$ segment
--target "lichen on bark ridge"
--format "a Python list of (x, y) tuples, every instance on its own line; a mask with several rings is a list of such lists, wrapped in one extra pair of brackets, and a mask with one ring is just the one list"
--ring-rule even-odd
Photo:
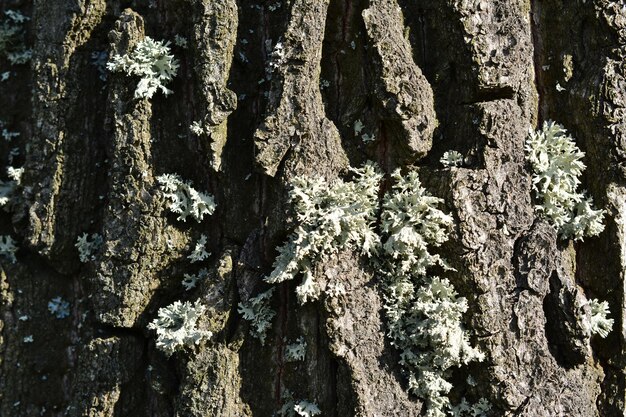
[[(24, 26), (33, 51), (32, 63), (13, 67), (0, 59), (0, 75), (9, 70), (10, 80), (0, 82), (0, 119), (21, 136), (0, 144), (3, 174), (12, 148), (18, 148), (17, 165), (25, 167), (21, 183), (0, 220), (0, 235), (12, 235), (18, 247), (16, 264), (0, 259), (0, 416), (147, 416), (269, 416), (281, 408), (288, 389), (294, 399), (315, 402), (326, 416), (420, 416), (423, 404), (407, 392), (394, 349), (386, 342), (382, 295), (372, 269), (354, 253), (344, 251), (312, 270), (318, 283), (340, 282), (346, 293), (299, 307), (289, 281), (276, 286), (270, 306), (277, 312), (263, 349), (237, 313), (237, 305), (268, 289), (262, 280), (294, 223), (287, 199), (288, 184), (299, 175), (349, 178), (346, 168), (374, 159), (387, 174), (397, 167), (418, 170), (423, 187), (444, 201), (458, 225), (439, 252), (459, 271), (446, 276), (469, 305), (462, 324), (474, 334), (486, 356), (484, 364), (468, 368), (476, 383), (467, 385), (464, 371), (452, 374), (451, 400), (488, 398), (496, 416), (621, 416), (626, 403), (624, 314), (626, 187), (625, 174), (624, 74), (626, 10), (615, 0), (497, 0), (280, 0), (256, 3), (242, 0), (9, 0), (2, 4), (32, 18)], [(547, 119), (565, 125), (585, 155), (586, 172), (580, 179), (598, 207), (605, 209), (605, 232), (577, 243), (557, 239), (554, 229), (534, 215), (529, 166), (525, 163), (523, 146), (529, 128), (537, 129)], [(133, 98), (136, 80), (110, 73), (104, 83), (91, 59), (93, 52), (124, 53), (146, 36), (173, 41), (177, 35), (187, 38), (187, 48), (171, 46), (181, 68), (168, 86), (174, 93), (144, 101)], [(200, 324), (214, 337), (166, 359), (155, 347), (154, 335), (145, 328), (159, 310), (177, 300), (203, 303), (207, 307)], [(201, 222), (179, 222), (167, 210), (154, 177), (174, 171), (217, 200), (216, 212)], [(579, 314), (590, 299), (607, 300), (615, 328), (605, 339), (591, 336)], [(75, 239), (84, 233), (103, 235), (103, 247), (86, 262), (80, 262)], [(285, 362), (285, 346), (301, 337), (307, 346), (304, 361)], [(192, 265), (186, 257), (202, 233), (210, 256)], [(47, 309), (47, 302), (58, 297), (69, 302), (69, 316), (57, 320)], [(464, 156), (463, 166), (443, 168), (438, 160), (452, 148)], [(204, 268), (209, 272), (195, 288), (185, 292), (181, 279)], [(208, 133), (192, 137), (188, 127), (197, 120)]]

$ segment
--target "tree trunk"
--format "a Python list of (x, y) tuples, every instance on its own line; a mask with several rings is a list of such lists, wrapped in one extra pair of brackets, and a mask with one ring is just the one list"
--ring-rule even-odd
[[(238, 312), (238, 305), (271, 287), (262, 280), (271, 272), (277, 249), (297, 224), (287, 193), (297, 175), (347, 179), (350, 168), (374, 160), (386, 175), (381, 194), (390, 187), (388, 174), (397, 168), (418, 170), (425, 189), (442, 199), (457, 224), (449, 241), (437, 250), (457, 271), (445, 274), (470, 307), (462, 320), (474, 344), (486, 354), (486, 360), (453, 370), (451, 401), (488, 399), (492, 416), (626, 416), (626, 9), (623, 2), (607, 0), (285, 0), (252, 2), (239, 0), (2, 0), (0, 10), (18, 10), (32, 19), (25, 25), (33, 54), (30, 63), (13, 66), (0, 54), (0, 72), (10, 71), (9, 79), (0, 83), (0, 121), (21, 135), (1, 144), (8, 166), (24, 166), (23, 180), (5, 208), (0, 231), (17, 241), (17, 263), (3, 257), (0, 278), (0, 416), (262, 416), (272, 416), (286, 403), (287, 392), (316, 404), (325, 416), (419, 416), (426, 412), (423, 399), (409, 393), (398, 353), (388, 339), (379, 274), (360, 254), (343, 251), (315, 268), (316, 277), (343, 283), (345, 294), (300, 305), (293, 292), (298, 282), (276, 284), (270, 307), (276, 312), (264, 345), (251, 335), (250, 325)], [(607, 210), (604, 233), (580, 242), (559, 239), (554, 228), (537, 215), (524, 144), (529, 132), (548, 119), (565, 125), (586, 155), (583, 184), (598, 206)], [(187, 46), (171, 45), (181, 67), (169, 87), (174, 94), (135, 99), (136, 78), (95, 66), (92, 53), (125, 54), (147, 36), (171, 41), (178, 35), (187, 39)], [(156, 334), (147, 328), (160, 309), (178, 300), (200, 301), (207, 308), (198, 324), (214, 336), (168, 357), (155, 346)], [(155, 177), (173, 172), (192, 182), (195, 189), (214, 195), (218, 210), (202, 221), (180, 221), (171, 212)], [(614, 326), (607, 338), (591, 337), (582, 330), (577, 311), (580, 299), (608, 300)], [(86, 262), (81, 262), (75, 243), (82, 233), (102, 235), (104, 245)], [(307, 343), (305, 361), (285, 362), (285, 347), (302, 336)], [(208, 236), (209, 259), (192, 264), (187, 257), (202, 234)], [(447, 150), (457, 150), (465, 156), (463, 167), (447, 169), (438, 161)], [(184, 274), (194, 274), (207, 267), (208, 277), (189, 292), (181, 284)], [(58, 319), (47, 307), (56, 296), (69, 302), (70, 316)], [(189, 126), (198, 120), (206, 130), (199, 137), (191, 133)]]

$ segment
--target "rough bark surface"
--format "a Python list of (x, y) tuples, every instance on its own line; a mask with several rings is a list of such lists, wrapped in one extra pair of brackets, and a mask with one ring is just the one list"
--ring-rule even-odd
[[(292, 281), (277, 285), (271, 304), (276, 313), (265, 344), (261, 346), (237, 311), (238, 305), (270, 287), (261, 279), (270, 272), (276, 250), (296, 224), (287, 196), (291, 179), (302, 174), (335, 178), (349, 175), (347, 168), (373, 159), (387, 175), (396, 168), (417, 169), (428, 192), (443, 198), (456, 223), (452, 238), (439, 251), (457, 271), (446, 275), (470, 306), (463, 323), (487, 359), (453, 371), (451, 401), (488, 399), (494, 416), (626, 416), (626, 6), (619, 0), (293, 0), (261, 1), (225, 0), (0, 0), (0, 12), (17, 9), (32, 19), (25, 25), (33, 60), (13, 67), (0, 52), (0, 73), (8, 71), (10, 79), (0, 82), (0, 126), (21, 134), (0, 144), (2, 176), (7, 166), (24, 166), (23, 180), (0, 219), (0, 234), (13, 236), (19, 247), (16, 264), (0, 258), (0, 416), (270, 417), (284, 405), (284, 391), (317, 404), (325, 417), (423, 416), (422, 400), (408, 394), (397, 353), (387, 338), (379, 276), (359, 255), (345, 251), (314, 269), (318, 282), (342, 282), (347, 293), (299, 306)], [(534, 212), (530, 169), (523, 156), (527, 133), (549, 119), (565, 125), (586, 155), (583, 184), (598, 206), (607, 209), (603, 234), (580, 242), (565, 241)], [(147, 36), (174, 41), (175, 35), (186, 37), (188, 46), (171, 46), (181, 65), (168, 97), (158, 94), (149, 100), (133, 98), (137, 79), (113, 72), (102, 81), (92, 53), (125, 54)], [(159, 310), (177, 300), (200, 300), (207, 308), (198, 326), (213, 333), (212, 339), (168, 357), (155, 348), (155, 334), (146, 327)], [(217, 211), (202, 222), (180, 222), (168, 210), (155, 178), (163, 173), (175, 173), (216, 197)], [(592, 297), (608, 301), (615, 327), (605, 339), (592, 335), (579, 317)], [(80, 263), (75, 243), (81, 233), (99, 233), (105, 242), (91, 262)], [(211, 256), (197, 265), (186, 258), (202, 233), (208, 237)], [(285, 346), (302, 336), (308, 345), (304, 362), (286, 362)], [(70, 316), (59, 320), (49, 313), (47, 303), (57, 296), (70, 302)], [(180, 284), (184, 274), (196, 274), (205, 267), (209, 277), (190, 292)], [(438, 161), (450, 149), (466, 156), (462, 167), (446, 169)], [(196, 137), (188, 126), (200, 121), (206, 132)], [(465, 382), (471, 373), (476, 385)]]

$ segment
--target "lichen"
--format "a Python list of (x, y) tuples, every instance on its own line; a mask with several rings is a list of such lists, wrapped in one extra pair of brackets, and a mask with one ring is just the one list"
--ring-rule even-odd
[(614, 323), (613, 319), (608, 318), (609, 313), (610, 314), (608, 302), (604, 301), (600, 302), (598, 299), (593, 299), (588, 302), (589, 312), (584, 318), (592, 334), (597, 334), (603, 338), (607, 337), (612, 329)]
[[(483, 354), (469, 344), (469, 335), (462, 326), (462, 318), (468, 307), (466, 299), (458, 296), (448, 279), (427, 275), (433, 266), (440, 266), (444, 271), (453, 269), (432, 249), (447, 241), (454, 224), (453, 218), (437, 208), (444, 200), (428, 194), (422, 186), (415, 170), (403, 176), (398, 169), (391, 175), (394, 185), (384, 197), (381, 208), (378, 197), (379, 184), (382, 178), (373, 164), (369, 163), (359, 170), (353, 170), (356, 174), (352, 182), (337, 180), (329, 184), (322, 178), (296, 178), (290, 195), (298, 220), (296, 230), (279, 250), (273, 271), (265, 280), (271, 283), (281, 282), (302, 274), (303, 280), (296, 290), (300, 303), (319, 297), (322, 289), (317, 283), (313, 272), (316, 265), (334, 255), (341, 249), (353, 250), (368, 256), (382, 281), (385, 314), (390, 341), (400, 352), (400, 363), (407, 378), (409, 391), (425, 400), (429, 417), (440, 417), (450, 410), (450, 403), (447, 397), (452, 385), (447, 381), (451, 369), (483, 358)], [(374, 223), (380, 217), (380, 227), (378, 233)], [(342, 287), (341, 291), (333, 289), (338, 295), (346, 290)], [(330, 282), (327, 288), (339, 283)]]
[(198, 282), (205, 280), (209, 276), (209, 272), (206, 268), (202, 268), (197, 274), (189, 274), (185, 273), (184, 278), (181, 283), (183, 287), (184, 287), (186, 291), (190, 291), (197, 286)]
[(546, 219), (556, 228), (563, 239), (582, 240), (584, 236), (594, 236), (600, 234), (604, 229), (602, 222), (605, 211), (592, 209), (593, 202), (591, 197), (587, 197), (585, 191), (577, 191), (580, 184), (580, 176), (586, 167), (581, 160), (585, 156), (576, 145), (574, 139), (568, 135), (566, 129), (561, 125), (551, 121), (545, 121), (541, 130), (536, 132), (531, 130), (525, 146), (527, 160), (531, 163), (533, 171), (532, 181), (536, 196), (540, 203), (535, 207), (537, 212)]
[(13, 238), (9, 235), (0, 235), (0, 255), (8, 259), (13, 263), (16, 263), (17, 261), (15, 254), (18, 249)]
[(294, 343), (286, 345), (285, 350), (284, 356), (286, 362), (292, 362), (303, 361), (305, 357), (307, 344), (304, 339), (301, 335)]
[(27, 63), (32, 57), (32, 51), (25, 46), (25, 24), (31, 19), (19, 12), (14, 10), (4, 10), (5, 17), (0, 24), (0, 56), (4, 55), (12, 65), (17, 65)]
[(453, 218), (437, 208), (444, 200), (429, 195), (421, 185), (416, 172), (410, 172), (403, 177), (398, 169), (392, 176), (396, 182), (391, 191), (384, 196), (381, 218), (382, 250), (377, 262), (383, 278), (384, 294), (384, 307), (388, 325), (388, 334), (392, 343), (400, 352), (400, 363), (408, 379), (408, 390), (426, 401), (428, 417), (443, 417), (450, 406), (447, 396), (452, 387), (446, 379), (449, 375), (450, 369), (475, 360), (481, 361), (484, 355), (469, 344), (468, 334), (462, 326), (462, 318), (468, 307), (466, 299), (458, 296), (450, 282), (446, 279), (428, 275), (428, 270), (437, 264), (445, 270), (451, 269), (439, 255), (431, 253), (433, 248), (439, 246), (447, 240), (453, 225)]
[(190, 259), (190, 263), (200, 262), (208, 258), (211, 254), (207, 252), (205, 246), (207, 243), (207, 236), (204, 234), (202, 234), (196, 243), (195, 247), (187, 258)]
[(179, 62), (174, 56), (170, 54), (169, 42), (156, 41), (149, 37), (147, 37), (138, 43), (133, 51), (129, 54), (121, 55), (117, 54), (113, 55), (107, 65), (107, 70), (115, 72), (124, 72), (130, 76), (139, 76), (140, 80), (135, 90), (134, 94), (135, 98), (151, 98), (157, 91), (161, 91), (165, 96), (173, 92), (164, 85), (170, 82), (177, 73), (179, 66)]
[(274, 270), (265, 280), (269, 283), (278, 283), (293, 279), (299, 274), (303, 275), (303, 280), (296, 290), (298, 299), (301, 304), (319, 297), (321, 290), (312, 273), (312, 267), (315, 263), (328, 258), (342, 249), (352, 249), (369, 256), (376, 252), (379, 242), (373, 226), (378, 208), (378, 197), (379, 183), (382, 176), (374, 165), (370, 163), (359, 169), (353, 169), (354, 180), (350, 182), (339, 179), (329, 183), (324, 178), (299, 177), (293, 180), (290, 198), (296, 212), (298, 225), (285, 244), (278, 248), (279, 255), (274, 262)]
[(69, 302), (64, 300), (59, 296), (57, 296), (48, 302), (48, 311), (58, 319), (64, 319), (70, 315), (70, 306)]
[(464, 159), (462, 154), (457, 151), (452, 150), (450, 151), (446, 151), (443, 155), (440, 161), (444, 167), (448, 168), (455, 167), (459, 167), (463, 165)]
[(157, 178), (164, 196), (169, 201), (168, 208), (174, 213), (178, 214), (177, 220), (186, 221), (187, 217), (191, 215), (198, 222), (202, 221), (205, 215), (212, 215), (216, 208), (215, 200), (211, 195), (199, 192), (192, 187), (190, 182), (184, 181), (176, 174), (164, 174)]
[(158, 317), (148, 325), (148, 329), (156, 330), (157, 336), (156, 346), (168, 356), (171, 356), (174, 352), (182, 350), (186, 347), (191, 347), (212, 336), (212, 332), (208, 331), (197, 329), (197, 322), (207, 308), (198, 301), (193, 304), (187, 301), (183, 303), (177, 301), (167, 307), (159, 308)]
[(283, 400), (283, 406), (273, 415), (283, 417), (294, 417), (298, 416), (303, 417), (313, 417), (321, 414), (321, 411), (317, 405), (309, 400), (303, 399), (298, 401), (294, 400), (293, 394), (288, 390), (284, 389), (281, 395), (281, 399)]
[(87, 233), (83, 233), (82, 235), (78, 237), (75, 246), (78, 249), (80, 261), (84, 263), (95, 260), (95, 253), (99, 250), (103, 243), (103, 239), (101, 235), (94, 233), (89, 237)]
[(274, 291), (274, 286), (272, 288), (249, 299), (245, 302), (240, 302), (238, 305), (238, 310), (239, 314), (242, 314), (243, 319), (250, 322), (250, 334), (257, 339), (264, 345), (267, 332), (271, 327), (271, 320), (277, 314), (270, 306), (270, 301)]
[(7, 169), (7, 174), (11, 181), (4, 181), (0, 180), (0, 206), (5, 206), (10, 200), (14, 196), (16, 188), (21, 184), (21, 179), (24, 172), (24, 168), (15, 168), (10, 165)]

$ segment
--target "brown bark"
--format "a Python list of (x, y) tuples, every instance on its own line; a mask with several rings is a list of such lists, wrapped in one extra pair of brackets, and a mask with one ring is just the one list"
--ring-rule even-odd
[[(324, 416), (419, 416), (423, 401), (408, 394), (395, 349), (386, 339), (380, 284), (375, 270), (355, 254), (345, 252), (315, 269), (318, 280), (341, 280), (348, 292), (343, 296), (298, 306), (292, 281), (278, 285), (271, 305), (277, 313), (265, 346), (248, 333), (248, 325), (237, 312), (237, 304), (269, 288), (264, 282), (280, 245), (296, 223), (287, 200), (288, 183), (297, 175), (320, 175), (330, 179), (346, 175), (348, 167), (375, 160), (387, 174), (397, 167), (417, 169), (428, 191), (444, 199), (457, 224), (452, 238), (439, 251), (458, 271), (447, 276), (470, 305), (464, 324), (487, 359), (454, 372), (451, 399), (489, 399), (493, 416), (625, 416), (626, 399), (626, 10), (621, 2), (606, 0), (280, 0), (255, 3), (241, 0), (1, 0), (0, 11), (16, 9), (33, 18), (26, 27), (34, 59), (27, 65), (13, 66), (0, 54), (0, 72), (11, 71), (10, 81), (0, 82), (0, 120), (22, 135), (0, 145), (3, 156), (16, 146), (21, 153), (11, 165), (25, 167), (23, 182), (0, 221), (0, 234), (13, 236), (20, 245), (15, 265), (0, 259), (0, 416), (270, 416), (280, 408), (284, 389), (318, 404)], [(574, 243), (558, 239), (555, 230), (533, 212), (530, 171), (523, 149), (528, 130), (552, 119), (566, 126), (586, 153), (583, 185), (606, 212), (606, 230), (598, 237)], [(91, 52), (126, 53), (145, 37), (173, 40), (176, 33), (189, 39), (189, 48), (172, 47), (182, 66), (170, 86), (174, 94), (136, 100), (133, 95), (137, 79), (116, 72), (101, 82)], [(200, 325), (214, 334), (211, 340), (168, 358), (155, 348), (155, 334), (146, 328), (159, 309), (177, 300), (198, 300), (208, 307)], [(216, 197), (217, 211), (202, 222), (179, 222), (168, 210), (154, 178), (174, 171)], [(575, 311), (580, 302), (593, 297), (608, 301), (615, 324), (608, 338), (589, 337)], [(80, 263), (74, 243), (82, 232), (102, 234), (105, 243), (92, 262)], [(284, 346), (302, 335), (308, 344), (305, 362), (285, 363)], [(211, 257), (200, 266), (186, 258), (200, 235), (208, 235)], [(184, 273), (196, 273), (201, 266), (209, 269), (209, 279), (189, 293), (180, 284)], [(71, 316), (58, 320), (47, 311), (47, 302), (58, 295), (71, 303)], [(467, 156), (463, 168), (443, 169), (438, 159), (451, 148)], [(209, 133), (196, 138), (187, 126), (200, 120)], [(464, 382), (471, 372), (477, 386)]]

